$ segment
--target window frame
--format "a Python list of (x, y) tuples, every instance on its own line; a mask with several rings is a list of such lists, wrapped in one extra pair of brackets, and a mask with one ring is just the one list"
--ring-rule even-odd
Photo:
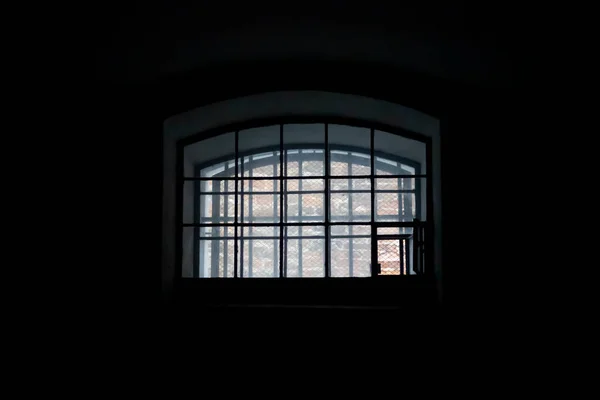
[[(425, 203), (427, 220), (422, 223), (429, 231), (433, 233), (432, 160), (432, 138), (421, 134), (375, 122), (343, 117), (304, 116), (286, 117), (262, 118), (224, 126), (192, 135), (178, 141), (176, 161), (177, 169), (177, 189), (176, 213), (179, 226), (176, 239), (177, 249), (176, 279), (195, 279), (182, 277), (182, 237), (183, 227), (191, 225), (183, 223), (183, 183), (190, 178), (184, 178), (183, 167), (183, 149), (187, 146), (223, 134), (235, 132), (236, 148), (235, 154), (221, 157), (194, 165), (194, 174), (200, 177), (200, 170), (209, 166), (217, 165), (221, 162), (232, 161), (244, 157), (274, 151), (304, 149), (318, 150), (323, 149), (325, 165), (324, 176), (303, 177), (311, 179), (324, 179), (325, 185), (323, 193), (329, 193), (329, 179), (339, 177), (330, 175), (330, 159), (331, 151), (347, 151), (365, 154), (370, 150), (371, 173), (367, 175), (357, 175), (341, 176), (338, 178), (371, 178), (371, 217), (370, 221), (352, 222), (337, 222), (329, 220), (329, 204), (325, 204), (325, 219), (321, 222), (316, 222), (312, 225), (324, 226), (326, 255), (325, 260), (325, 275), (322, 279), (331, 278), (330, 248), (331, 244), (330, 227), (334, 225), (371, 225), (371, 235), (372, 257), (376, 246), (377, 228), (388, 227), (414, 226), (413, 222), (385, 222), (377, 221), (374, 215), (376, 206), (375, 193), (375, 179), (389, 177), (385, 175), (376, 175), (375, 161), (377, 156), (415, 168), (414, 174), (390, 175), (389, 178), (402, 177), (425, 178)], [(283, 136), (283, 127), (290, 124), (323, 124), (325, 128), (324, 144), (292, 144), (286, 147), (282, 139), (278, 146), (267, 146), (242, 153), (238, 152), (239, 131), (266, 126), (280, 125), (280, 140)], [(421, 174), (422, 166), (419, 162), (397, 155), (374, 150), (374, 131), (381, 131), (424, 143), (426, 151), (425, 161), (427, 174)], [(329, 145), (327, 130), (329, 124), (343, 125), (353, 127), (370, 129), (370, 149), (345, 145)], [(432, 235), (426, 235), (426, 246), (431, 250), (425, 253), (426, 261), (431, 267), (425, 270), (425, 277), (433, 277), (434, 271), (432, 260), (434, 252)], [(416, 215), (421, 215), (421, 207), (422, 179), (415, 179)], [(194, 235), (194, 271), (198, 270), (198, 244), (197, 229)], [(205, 178), (196, 180), (194, 187), (194, 207), (196, 212), (196, 201), (199, 195), (200, 184)], [(287, 181), (280, 176), (264, 178), (280, 182), (279, 192), (283, 194), (283, 183)], [(245, 224), (237, 221), (230, 225), (214, 224), (214, 227), (233, 226), (242, 228)], [(271, 226), (279, 226), (280, 234), (283, 226), (283, 218), (278, 222), (267, 223)], [(273, 165), (273, 156), (265, 157), (265, 165)], [(283, 256), (283, 241), (280, 240), (280, 270)], [(226, 177), (230, 180), (243, 182), (236, 174)], [(233, 279), (226, 277), (212, 277), (208, 280), (223, 279)], [(298, 221), (295, 225), (306, 226), (307, 222)], [(281, 152), (279, 162), (283, 161), (285, 152)], [(285, 277), (281, 272), (279, 278), (294, 279)], [(345, 155), (348, 159), (352, 159), (352, 155)], [(282, 204), (284, 195), (279, 197)]]

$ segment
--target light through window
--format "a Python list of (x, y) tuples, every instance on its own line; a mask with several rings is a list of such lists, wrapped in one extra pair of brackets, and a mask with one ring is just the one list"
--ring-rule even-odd
[(414, 275), (420, 273), (417, 232), (425, 219), (426, 143), (370, 128), (331, 124), (280, 124), (227, 133), (187, 145), (183, 150), (182, 209), (182, 276), (202, 278), (279, 278), (370, 277), (376, 275)]

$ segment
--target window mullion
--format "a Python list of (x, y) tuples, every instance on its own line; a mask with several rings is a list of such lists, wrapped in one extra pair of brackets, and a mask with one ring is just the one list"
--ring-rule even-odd
[[(350, 237), (349, 242), (349, 252), (348, 256), (349, 264), (349, 276), (352, 277), (353, 275), (353, 241), (352, 237), (353, 233), (353, 226), (349, 224), (349, 233)], [(352, 193), (350, 192), (348, 193), (349, 215), (349, 220), (353, 222), (353, 204)], [(348, 153), (347, 170), (350, 177), (352, 175), (351, 170), (351, 160), (350, 153)], [(348, 178), (348, 188), (351, 192), (353, 188), (353, 180), (350, 178)]]
[[(253, 241), (251, 240), (247, 242), (249, 247), (248, 254), (248, 266), (247, 271), (248, 277), (253, 277)], [(253, 183), (252, 178), (249, 181), (249, 205), (249, 210), (248, 214), (249, 222), (253, 221), (253, 198), (254, 200), (253, 191)], [(253, 234), (253, 228), (251, 225), (248, 229), (248, 235), (250, 239)], [(248, 169), (249, 178), (253, 177), (253, 168)], [(253, 160), (253, 156), (250, 156), (250, 165), (252, 165)]]
[(327, 122), (324, 126), (325, 130), (324, 134), (325, 136), (324, 151), (325, 183), (324, 191), (325, 195), (324, 203), (325, 209), (325, 234), (326, 238), (325, 243), (325, 276), (326, 278), (330, 277), (330, 234), (331, 234), (329, 226), (330, 214), (330, 177), (329, 142), (329, 136), (328, 125)]

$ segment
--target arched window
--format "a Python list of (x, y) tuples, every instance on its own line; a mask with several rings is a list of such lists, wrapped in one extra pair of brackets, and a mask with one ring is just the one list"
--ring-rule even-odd
[(427, 140), (384, 131), (367, 126), (353, 126), (336, 123), (320, 122), (316, 123), (282, 123), (237, 130), (186, 143), (181, 154), (183, 228), (181, 238), (183, 277), (215, 278), (270, 278), (369, 277), (381, 275), (416, 275), (424, 273), (423, 250), (427, 203)]

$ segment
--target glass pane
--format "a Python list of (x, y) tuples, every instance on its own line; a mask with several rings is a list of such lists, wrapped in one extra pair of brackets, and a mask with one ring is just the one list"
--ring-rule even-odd
[(243, 238), (244, 247), (242, 276), (248, 278), (274, 278), (279, 277), (279, 239), (247, 238)]
[(378, 192), (375, 194), (377, 207), (376, 212), (376, 221), (411, 221), (416, 217), (415, 197), (415, 193), (400, 193), (388, 192), (382, 193)]
[(349, 179), (345, 178), (341, 179), (337, 178), (332, 178), (330, 181), (330, 191), (340, 191), (363, 190), (371, 190), (371, 183), (369, 178)]
[(286, 124), (284, 127), (284, 145), (287, 151), (287, 176), (324, 176), (324, 147), (325, 129), (324, 124)]
[(248, 177), (267, 176), (280, 176), (280, 170), (279, 166), (280, 160), (280, 125), (273, 125), (264, 127), (243, 130), (239, 132), (239, 145), (238, 143), (239, 158), (238, 175)]
[(287, 277), (324, 277), (324, 258), (325, 230), (324, 226), (290, 226), (286, 228), (287, 230), (287, 255), (286, 259), (287, 265)]
[(371, 275), (371, 249), (370, 226), (331, 226), (331, 277), (367, 277)]
[[(415, 190), (415, 183), (417, 179), (413, 178), (376, 178), (375, 180), (376, 190)], [(423, 182), (425, 182), (424, 177), (418, 180)]]
[(243, 201), (242, 205), (243, 215), (243, 221), (247, 223), (256, 223), (279, 222), (280, 216), (280, 194), (244, 194), (243, 196), (239, 196)]
[(331, 204), (330, 208), (332, 221), (370, 221), (371, 217), (371, 193), (332, 193), (330, 196)]
[(412, 234), (414, 228), (410, 227), (385, 227), (383, 228), (377, 228), (377, 234), (380, 235), (389, 235)]
[[(340, 175), (354, 175), (358, 174), (362, 175), (366, 175), (370, 174), (370, 129), (366, 128), (360, 128), (342, 125), (330, 124), (328, 127), (329, 133), (330, 163), (331, 176)], [(356, 166), (349, 166), (352, 164), (356, 164)]]
[(301, 255), (302, 253), (301, 268), (303, 277), (325, 277), (325, 261), (324, 257), (325, 243), (325, 239), (299, 239), (299, 246), (301, 246)]
[(366, 153), (360, 153), (351, 151), (331, 150), (330, 157), (331, 176), (348, 175), (370, 175), (370, 155)]
[(402, 136), (386, 132), (376, 130), (374, 138), (375, 161), (376, 175), (383, 175), (389, 174), (398, 175), (411, 175), (417, 173), (422, 174), (426, 174), (425, 168), (426, 164), (426, 144), (422, 142), (406, 138)]
[(316, 194), (301, 194), (299, 197), (299, 205), (302, 215), (301, 220), (312, 221), (310, 222), (323, 221), (324, 219), (324, 193), (318, 193)]
[(287, 188), (288, 192), (293, 191), (324, 191), (324, 179), (288, 179), (287, 182)]
[[(235, 152), (235, 135), (233, 132), (213, 137), (185, 146), (183, 153), (184, 177), (197, 177), (201, 166), (207, 164), (214, 165), (201, 170), (201, 176), (213, 176), (224, 171), (224, 166), (223, 161), (229, 159), (233, 160)], [(214, 162), (212, 161), (222, 159), (222, 162)]]
[(279, 180), (243, 180), (243, 187), (244, 193), (254, 193), (273, 194), (273, 192), (280, 192), (280, 184)]
[(412, 270), (412, 241), (409, 239), (386, 239), (377, 241), (377, 261), (381, 269), (380, 275), (399, 275), (414, 274)]

